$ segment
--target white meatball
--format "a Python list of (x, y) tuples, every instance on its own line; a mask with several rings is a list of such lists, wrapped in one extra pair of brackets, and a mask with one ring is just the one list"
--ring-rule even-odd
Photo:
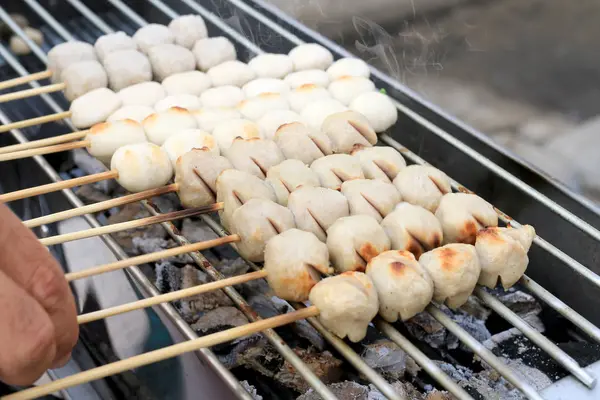
[(104, 61), (104, 66), (106, 70), (111, 89), (118, 91), (128, 87), (134, 85), (152, 80), (152, 68), (150, 62), (146, 56), (140, 52), (135, 50), (119, 50), (111, 53), (107, 55)]
[(108, 117), (107, 121), (111, 122), (129, 119), (139, 122), (143, 121), (147, 117), (155, 112), (153, 108), (148, 106), (134, 105), (128, 105), (121, 107), (113, 113)]
[(268, 112), (274, 110), (285, 110), (289, 109), (289, 105), (285, 97), (278, 93), (263, 93), (259, 95), (242, 101), (238, 106), (241, 113), (245, 118), (252, 120), (258, 120)]
[(106, 121), (107, 118), (121, 106), (122, 102), (117, 94), (107, 88), (99, 88), (91, 91), (76, 99), (72, 102), (69, 110), (71, 113), (71, 119), (76, 128), (87, 128), (95, 124)]
[(413, 254), (418, 259), (423, 253), (440, 246), (443, 238), (443, 233), (441, 225), (433, 213), (422, 207), (403, 202), (396, 206), (394, 210), (384, 218), (381, 224), (392, 243), (392, 249), (397, 250), (407, 251)]
[(143, 82), (121, 89), (118, 93), (118, 95), (121, 100), (123, 105), (139, 105), (152, 107), (160, 100), (166, 97), (166, 92), (159, 82)]
[(216, 180), (217, 195), (216, 200), (224, 203), (224, 208), (219, 213), (222, 225), (227, 229), (231, 229), (231, 224), (233, 213), (241, 206), (249, 200), (257, 198), (275, 201), (275, 196), (273, 190), (268, 183), (249, 173), (233, 169), (223, 170)]
[(89, 143), (88, 150), (90, 154), (105, 164), (109, 165), (112, 157), (116, 150), (124, 145), (147, 142), (146, 136), (143, 128), (140, 123), (130, 120), (123, 120), (121, 121), (100, 123), (91, 127), (85, 138)]
[(226, 61), (209, 69), (207, 73), (211, 80), (214, 86), (218, 86), (231, 85), (240, 87), (242, 86), (256, 77), (254, 71), (246, 64), (236, 60)]
[(339, 273), (343, 273), (349, 271), (357, 271), (364, 272), (369, 261), (381, 253), (390, 249), (390, 241), (383, 229), (375, 219), (366, 215), (354, 215), (345, 217), (339, 219), (327, 229), (327, 245), (334, 268)]
[(280, 126), (294, 122), (302, 122), (301, 116), (295, 112), (290, 110), (272, 110), (265, 113), (257, 122), (261, 129), (266, 139), (273, 139), (277, 130)]
[(368, 64), (362, 60), (357, 58), (342, 58), (333, 63), (327, 70), (327, 74), (328, 73), (332, 81), (340, 78), (348, 76), (353, 77), (360, 77), (369, 78), (370, 74), (370, 70)]
[(339, 112), (346, 111), (347, 107), (335, 99), (329, 98), (324, 98), (310, 103), (302, 110), (301, 115), (311, 129), (321, 130), (322, 125), (326, 118), (331, 115)]
[(348, 105), (357, 97), (362, 93), (371, 92), (376, 90), (374, 83), (367, 78), (350, 76), (344, 76), (332, 81), (328, 88), (333, 98), (337, 99), (344, 104)]
[(329, 76), (325, 71), (317, 69), (313, 69), (311, 70), (307, 70), (295, 72), (288, 74), (283, 80), (293, 89), (294, 89), (303, 85), (310, 84), (317, 86), (323, 87), (327, 87), (330, 81)]
[(300, 113), (309, 105), (319, 100), (331, 98), (331, 94), (326, 88), (317, 86), (313, 84), (306, 84), (293, 89), (288, 96), (288, 100), (290, 104), (290, 108), (295, 111)]
[(60, 82), (62, 71), (70, 65), (80, 61), (93, 60), (97, 60), (96, 54), (93, 46), (88, 43), (75, 41), (62, 43), (52, 48), (48, 53), (48, 68), (52, 73), (51, 79), (54, 84)]
[(136, 42), (132, 38), (122, 31), (117, 31), (119, 32), (110, 33), (99, 37), (96, 41), (94, 47), (99, 60), (103, 62), (110, 53), (125, 50), (137, 50), (138, 48)]
[(280, 150), (274, 142), (270, 140), (255, 138), (248, 139), (236, 138), (230, 147), (225, 151), (225, 155), (236, 169), (250, 173), (262, 179), (266, 178), (268, 169), (284, 161), (284, 158)]
[(316, 69), (326, 70), (333, 62), (333, 56), (329, 50), (319, 44), (311, 43), (305, 43), (297, 46), (288, 53), (294, 65), (296, 71)]
[(288, 198), (288, 207), (294, 215), (295, 221), (298, 228), (315, 234), (321, 241), (325, 242), (327, 235), (327, 229), (338, 219), (349, 215), (349, 211), (347, 199), (339, 192), (334, 190), (321, 187), (317, 187), (303, 186), (292, 192)]
[(157, 112), (144, 119), (142, 123), (149, 141), (158, 145), (163, 145), (167, 139), (183, 130), (197, 128), (197, 124), (195, 119), (191, 113), (185, 109), (175, 107), (163, 111)]
[(98, 61), (89, 60), (87, 61), (81, 61), (70, 65), (62, 71), (61, 80), (66, 86), (64, 92), (66, 98), (70, 101), (72, 101), (86, 93), (92, 90), (100, 88), (105, 88), (108, 84), (108, 80), (106, 72), (102, 66)]
[(282, 78), (284, 77), (293, 71), (294, 67), (292, 60), (288, 55), (282, 54), (266, 53), (258, 55), (249, 61), (248, 65), (255, 72), (256, 76), (263, 78)]
[(233, 168), (230, 162), (224, 157), (220, 156), (206, 147), (191, 149), (179, 157), (175, 165), (175, 182), (178, 186), (177, 192), (183, 207), (188, 208), (207, 206), (215, 203), (217, 190), (216, 181), (219, 175), (225, 170)]
[(362, 114), (369, 120), (370, 124), (376, 132), (380, 133), (385, 131), (395, 124), (397, 120), (397, 110), (394, 104), (387, 95), (376, 91), (362, 93), (351, 102), (349, 108)]
[(139, 192), (164, 186), (173, 177), (173, 168), (168, 156), (159, 146), (151, 143), (138, 143), (120, 147), (114, 154), (111, 161), (111, 170), (117, 171), (119, 175), (117, 179), (118, 183), (129, 192)]
[[(18, 35), (13, 35), (9, 41), (9, 46), (11, 51), (16, 55), (26, 55), (31, 53), (32, 51), (28, 44)], [(36, 29), (27, 26), (23, 28), (23, 33), (36, 44), (41, 47), (43, 45), (44, 39), (42, 32)]]
[(200, 109), (201, 105), (200, 101), (198, 97), (190, 94), (179, 94), (175, 95), (170, 95), (158, 101), (154, 106), (156, 111), (163, 111), (173, 107), (177, 107), (187, 109), (188, 111), (192, 111)]
[(161, 82), (166, 91), (169, 95), (184, 94), (189, 94), (198, 96), (206, 90), (211, 87), (211, 82), (207, 75), (199, 71), (189, 71), (175, 74), (168, 77)]
[(200, 128), (208, 132), (212, 133), (216, 126), (222, 122), (235, 119), (241, 119), (241, 114), (236, 109), (230, 108), (208, 108), (204, 107), (200, 109), (192, 111), (192, 112)]
[(147, 54), (152, 47), (165, 44), (172, 44), (175, 42), (175, 38), (172, 32), (166, 26), (158, 24), (149, 24), (139, 29), (134, 35), (133, 38), (141, 51)]
[(234, 245), (241, 256), (250, 261), (257, 262), (262, 262), (264, 259), (264, 252), (266, 244), (269, 240), (279, 234), (295, 227), (294, 219), (290, 210), (270, 200), (256, 198), (249, 200), (234, 211), (232, 215), (232, 219), (231, 232), (240, 236), (240, 241)]
[(377, 135), (370, 125), (367, 119), (360, 114), (353, 111), (349, 110), (329, 115), (324, 121), (321, 127), (322, 132), (330, 138), (335, 153), (349, 153), (358, 146), (371, 146), (377, 144)]
[(229, 148), (237, 137), (244, 139), (259, 138), (263, 138), (263, 136), (258, 125), (254, 122), (243, 119), (234, 119), (232, 120), (224, 121), (216, 125), (212, 133), (221, 151), (224, 152)]
[(224, 62), (236, 60), (237, 56), (235, 47), (226, 37), (213, 37), (212, 38), (200, 39), (193, 46), (192, 51), (195, 57), (198, 69), (205, 71)]
[(460, 193), (448, 193), (441, 198), (439, 205), (435, 213), (435, 215), (440, 222), (442, 227), (444, 236), (443, 243), (460, 243), (475, 244), (477, 232), (482, 228), (498, 226), (498, 216), (492, 205), (480, 197), (474, 194)]
[(227, 108), (236, 107), (239, 103), (245, 99), (244, 92), (238, 86), (226, 85), (224, 86), (209, 88), (200, 95), (200, 100), (203, 107), (216, 108), (226, 107)]
[(426, 269), (433, 281), (434, 285), (434, 289), (433, 300), (440, 303), (444, 303), (450, 308), (455, 309), (463, 305), (472, 293), (477, 283), (481, 269), (477, 253), (473, 245), (465, 244), (449, 244), (424, 253), (419, 259), (419, 263)]
[(288, 159), (268, 169), (267, 173), (266, 180), (272, 186), (277, 198), (277, 202), (282, 205), (287, 206), (289, 194), (300, 187), (305, 186), (318, 187), (320, 184), (318, 177), (315, 172), (311, 170), (308, 166), (299, 160), (292, 159)]
[(432, 279), (424, 268), (418, 263), (413, 254), (405, 251), (390, 250), (382, 253), (370, 261), (367, 266), (366, 273), (373, 281), (379, 300), (379, 313), (387, 322), (395, 322), (400, 318), (403, 322), (423, 311), (432, 300), (434, 287)]
[(435, 212), (443, 195), (451, 192), (451, 187), (449, 179), (444, 172), (431, 166), (417, 165), (411, 165), (401, 170), (397, 175), (393, 181), (404, 201), (423, 207), (432, 212)]
[(186, 48), (190, 49), (193, 47), (197, 40), (205, 38), (208, 36), (207, 29), (204, 20), (198, 15), (182, 15), (172, 20), (168, 26), (175, 38), (175, 43)]
[(325, 278), (316, 284), (310, 292), (309, 297), (310, 302), (318, 308), (320, 312), (318, 319), (324, 326), (340, 338), (346, 337), (353, 342), (359, 342), (365, 337), (371, 320), (377, 315), (379, 307), (378, 296), (373, 283), (367, 275), (359, 272), (349, 272), (337, 276)]
[(289, 92), (289, 87), (287, 83), (280, 79), (270, 78), (259, 78), (251, 81), (245, 84), (242, 89), (246, 97), (249, 98), (259, 95), (263, 93), (279, 93), (285, 95)]
[(350, 180), (357, 179), (365, 179), (360, 164), (356, 158), (346, 154), (332, 154), (313, 161), (310, 167), (318, 175), (322, 186), (328, 188), (336, 190), (340, 190), (343, 183)]
[(525, 272), (528, 265), (529, 259), (527, 253), (536, 235), (534, 228), (528, 225), (524, 225), (518, 228), (509, 228), (491, 227), (480, 230), (477, 234), (475, 246), (480, 263), (481, 269), (481, 273), (477, 283), (494, 289), (499, 280), (505, 290), (511, 287), (518, 282)]
[(220, 154), (219, 148), (218, 148), (214, 139), (210, 134), (199, 129), (184, 129), (166, 139), (162, 147), (168, 155), (174, 167), (179, 157), (195, 148), (206, 148), (210, 151), (218, 155)]
[(355, 179), (344, 182), (341, 186), (341, 192), (348, 200), (351, 215), (367, 215), (380, 222), (389, 214), (393, 211), (395, 206), (400, 202), (400, 196), (397, 190), (393, 184), (376, 180), (362, 179)]
[(364, 147), (366, 146), (356, 146), (350, 154), (358, 158), (361, 164), (364, 174), (367, 179), (376, 179), (384, 182), (391, 183), (402, 169), (406, 167), (406, 162), (399, 152), (393, 148), (386, 146)]
[(181, 46), (173, 44), (162, 44), (152, 47), (147, 53), (151, 64), (154, 77), (157, 81), (162, 81), (169, 76), (178, 73), (189, 71), (193, 71), (195, 68), (195, 60), (191, 51)]
[(310, 164), (315, 160), (324, 156), (332, 154), (332, 148), (330, 139), (320, 131), (308, 129), (305, 125), (299, 122), (292, 122), (280, 126), (275, 133), (274, 139), (284, 155), (288, 159), (296, 159), (301, 161), (306, 164)]
[(264, 254), (264, 268), (267, 273), (267, 281), (277, 296), (287, 301), (306, 301), (313, 286), (321, 280), (319, 272), (325, 274), (334, 272), (329, 266), (329, 257), (327, 246), (312, 233), (293, 228), (276, 235), (266, 242)]

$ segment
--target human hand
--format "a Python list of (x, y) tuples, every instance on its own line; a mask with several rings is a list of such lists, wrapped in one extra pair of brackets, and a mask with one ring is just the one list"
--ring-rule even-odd
[(0, 380), (12, 385), (29, 385), (39, 378), (47, 369), (59, 367), (66, 363), (77, 340), (79, 331), (76, 316), (76, 309), (74, 300), (61, 269), (50, 253), (38, 240), (5, 205), (0, 204)]

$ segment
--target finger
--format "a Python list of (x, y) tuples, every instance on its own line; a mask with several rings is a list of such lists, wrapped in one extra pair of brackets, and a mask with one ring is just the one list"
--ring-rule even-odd
[(11, 280), (7, 275), (0, 271), (0, 310), (2, 310), (2, 320), (0, 324), (0, 380), (13, 385), (28, 385), (34, 382), (50, 367), (54, 360), (56, 354), (55, 337), (55, 328), (50, 318), (40, 304), (24, 290)]
[(70, 353), (77, 340), (79, 331), (76, 316), (75, 303), (63, 273), (57, 262), (29, 229), (23, 226), (20, 220), (4, 205), (0, 205), (0, 218), (2, 222), (0, 232), (0, 268), (9, 278), (33, 297), (46, 311), (54, 326), (56, 349), (55, 362), (59, 362)]

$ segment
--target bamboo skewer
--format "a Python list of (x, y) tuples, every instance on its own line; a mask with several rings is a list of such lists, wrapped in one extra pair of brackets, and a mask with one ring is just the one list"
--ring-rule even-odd
[(132, 194), (76, 208), (63, 211), (32, 219), (23, 221), (24, 225), (29, 228), (37, 227), (41, 225), (48, 224), (82, 215), (94, 213), (138, 201), (147, 199), (169, 193), (177, 191), (179, 186), (176, 182), (169, 185)]
[(140, 219), (93, 228), (81, 231), (52, 236), (40, 239), (40, 243), (46, 246), (49, 246), (96, 236), (132, 229), (165, 222), (184, 218), (200, 214), (223, 210), (223, 203), (214, 203), (212, 205), (176, 211)]
[(228, 278), (164, 294), (121, 305), (101, 310), (80, 315), (77, 318), (78, 324), (83, 324), (136, 310), (154, 306), (165, 302), (169, 302), (224, 288), (228, 286), (232, 286), (258, 279), (264, 278), (268, 275), (265, 269)]
[(29, 75), (7, 80), (0, 83), (0, 90), (2, 90), (30, 82), (47, 78), (50, 78), (52, 75), (52, 71), (48, 70), (35, 73)]
[(76, 140), (84, 138), (90, 130), (83, 130), (44, 139), (41, 139), (24, 143), (0, 147), (0, 154), (15, 152), (36, 148), (48, 146)]
[(14, 129), (19, 129), (59, 120), (63, 119), (70, 118), (72, 114), (70, 111), (65, 111), (44, 116), (40, 117), (33, 118), (12, 123), (0, 126), (0, 133), (5, 133), (10, 131)]
[(89, 147), (91, 143), (89, 140), (82, 140), (78, 141), (58, 144), (54, 145), (13, 152), (8, 153), (4, 154), (0, 154), (0, 162), (13, 160), (25, 158), (40, 155), (50, 154), (59, 152), (81, 148)]
[(80, 279), (118, 270), (132, 266), (157, 261), (162, 259), (192, 252), (204, 250), (215, 247), (220, 245), (239, 241), (239, 235), (228, 235), (228, 236), (211, 240), (191, 244), (142, 255), (86, 269), (81, 271), (65, 274), (65, 279), (69, 282)]
[(188, 341), (112, 363), (42, 385), (3, 397), (0, 400), (26, 400), (33, 399), (75, 386), (150, 364), (178, 356), (185, 353), (213, 346), (268, 329), (285, 325), (300, 320), (319, 315), (319, 311), (314, 305), (304, 309), (251, 323), (212, 334), (196, 339)]
[(42, 94), (46, 93), (50, 93), (64, 90), (67, 86), (63, 83), (59, 83), (55, 84), (52, 84), (35, 88), (28, 89), (16, 92), (0, 95), (0, 103), (31, 97)]
[(0, 203), (3, 203), (48, 193), (60, 190), (97, 182), (104, 180), (112, 179), (118, 177), (118, 172), (113, 170), (104, 172), (72, 179), (48, 184), (12, 192), (0, 195)]

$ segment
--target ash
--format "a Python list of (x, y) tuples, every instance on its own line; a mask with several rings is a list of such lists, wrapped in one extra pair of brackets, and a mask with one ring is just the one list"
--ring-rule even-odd
[(240, 382), (242, 386), (250, 395), (254, 400), (261, 400), (264, 398), (263, 397), (259, 395), (256, 388), (248, 383), (249, 382), (245, 380)]
[[(336, 397), (342, 400), (383, 400), (387, 399), (374, 385), (370, 384), (367, 386), (351, 381), (345, 381), (328, 385), (328, 387)], [(453, 398), (446, 392), (433, 390), (426, 394), (421, 393), (411, 384), (407, 382), (397, 381), (390, 384), (397, 393), (399, 398), (410, 400), (450, 400)], [(297, 398), (297, 400), (319, 400), (323, 398), (311, 388), (305, 393)]]

